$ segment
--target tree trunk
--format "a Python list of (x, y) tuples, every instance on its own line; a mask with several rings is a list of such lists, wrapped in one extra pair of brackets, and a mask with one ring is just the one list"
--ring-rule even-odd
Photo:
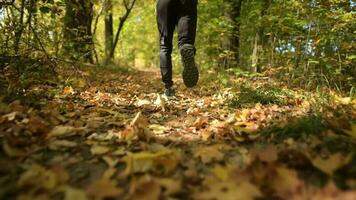
[(232, 55), (227, 55), (224, 59), (221, 64), (224, 68), (235, 66), (239, 64), (239, 60), (240, 40), (240, 20), (241, 12), (242, 0), (224, 0), (227, 5), (226, 15), (230, 20), (232, 24), (232, 27), (230, 31), (229, 35), (226, 39), (222, 41), (222, 46), (224, 50), (228, 50), (231, 54)]
[(258, 51), (260, 40), (260, 35), (257, 31), (255, 36), (254, 43), (254, 44), (252, 56), (251, 59), (252, 57), (252, 66), (253, 72), (260, 72), (260, 69), (258, 61)]
[[(105, 17), (105, 60), (110, 60), (109, 58), (111, 49), (113, 48), (113, 20), (112, 5), (112, 1), (110, 0), (106, 0), (105, 3), (104, 7)], [(113, 57), (111, 58), (114, 58), (114, 54)]]
[(25, 4), (25, 0), (21, 0), (20, 15), (20, 17), (16, 27), (15, 35), (14, 50), (15, 54), (18, 54), (20, 42), (24, 28), (24, 23), (23, 25), (24, 20)]
[[(262, 25), (264, 24), (262, 22), (261, 25), (256, 28), (256, 33), (255, 37), (253, 50), (252, 57), (252, 63), (253, 71), (256, 72), (260, 72), (262, 71), (262, 67), (261, 64), (263, 64), (259, 62), (260, 59), (258, 58), (262, 56), (257, 55), (263, 52), (261, 51), (260, 53), (259, 50), (265, 50), (268, 42), (268, 38), (267, 38), (264, 33), (265, 31), (264, 29), (266, 28)], [(264, 19), (267, 11), (270, 6), (271, 2), (271, 0), (262, 0), (262, 4), (261, 9), (260, 16), (262, 20)]]
[(63, 53), (71, 59), (76, 60), (93, 63), (92, 53), (93, 41), (92, 36), (91, 27), (93, 16), (93, 5), (90, 1), (84, 0), (65, 0), (66, 7), (66, 11), (64, 19), (64, 28)]
[(117, 45), (120, 35), (125, 23), (133, 8), (136, 2), (136, 0), (123, 0), (123, 2), (125, 9), (125, 14), (121, 17), (120, 18), (119, 24), (115, 37), (113, 44), (108, 57), (107, 56), (106, 63), (107, 63), (111, 62), (114, 57), (115, 49)]

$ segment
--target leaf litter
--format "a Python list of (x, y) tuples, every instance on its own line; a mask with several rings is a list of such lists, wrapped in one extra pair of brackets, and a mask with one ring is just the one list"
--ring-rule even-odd
[[(349, 200), (356, 198), (355, 155), (355, 102), (350, 98), (331, 94), (334, 100), (316, 110), (314, 106), (317, 97), (307, 98), (309, 93), (298, 90), (275, 96), (284, 100), (274, 100), (274, 95), (269, 95), (267, 100), (251, 99), (244, 104), (242, 95), (250, 95), (245, 91), (241, 93), (233, 88), (226, 88), (222, 85), (211, 87), (211, 83), (202, 82), (200, 88), (186, 90), (180, 83), (177, 98), (170, 100), (163, 98), (159, 93), (161, 86), (158, 73), (152, 71), (123, 73), (102, 70), (94, 73), (86, 71), (87, 81), (79, 77), (77, 87), (68, 85), (53, 86), (58, 93), (50, 100), (39, 97), (38, 108), (31, 107), (25, 102), (0, 102), (0, 140), (1, 144), (0, 159), (0, 199), (64, 199), (93, 200), (112, 199), (156, 200), (163, 199), (229, 200), (270, 199), (324, 199)], [(308, 128), (311, 122), (308, 117), (319, 112), (322, 116), (319, 127)], [(233, 83), (254, 84), (260, 88), (266, 83), (239, 77)], [(240, 94), (238, 107), (230, 106)], [(259, 98), (264, 98), (263, 94), (270, 94), (259, 90)], [(63, 76), (69, 72), (62, 70)], [(84, 69), (90, 71), (95, 69)]]

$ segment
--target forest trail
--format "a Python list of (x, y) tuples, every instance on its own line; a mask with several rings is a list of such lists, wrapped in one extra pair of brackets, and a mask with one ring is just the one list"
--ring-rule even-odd
[[(162, 89), (158, 70), (122, 72), (117, 70), (85, 68), (81, 70), (62, 70), (57, 84), (38, 85), (28, 89), (22, 99), (6, 103), (4, 98), (0, 105), (0, 139), (2, 146), (0, 153), (0, 199), (97, 199), (124, 199), (147, 200), (170, 199), (232, 200), (267, 199), (305, 199), (312, 196), (316, 199), (352, 200), (356, 198), (356, 153), (355, 100), (335, 96), (330, 100), (323, 100), (320, 96), (297, 89), (291, 89), (265, 76), (235, 76), (222, 84), (214, 74), (204, 75), (198, 86), (191, 90), (185, 89), (179, 76), (176, 76), (177, 98), (168, 100), (159, 95)], [(271, 90), (272, 86), (278, 90)]]

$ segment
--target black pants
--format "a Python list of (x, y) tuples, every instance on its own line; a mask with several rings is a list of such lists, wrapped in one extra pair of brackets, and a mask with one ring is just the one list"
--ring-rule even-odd
[(179, 47), (185, 44), (189, 44), (194, 45), (195, 41), (197, 20), (197, 0), (158, 0), (157, 5), (157, 22), (160, 35), (160, 66), (161, 70), (162, 80), (166, 88), (170, 88), (173, 84), (172, 77), (172, 60), (171, 56), (173, 47), (173, 36), (175, 28), (177, 25), (178, 37), (178, 43)]

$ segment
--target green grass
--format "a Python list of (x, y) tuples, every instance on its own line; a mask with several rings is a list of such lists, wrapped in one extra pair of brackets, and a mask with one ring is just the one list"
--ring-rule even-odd
[(255, 105), (253, 104), (259, 103), (263, 105), (271, 104), (275, 104), (280, 105), (286, 103), (287, 97), (291, 96), (290, 92), (287, 91), (279, 88), (274, 87), (260, 88), (256, 88), (242, 86), (239, 90), (241, 92), (230, 102), (230, 106), (234, 108), (240, 108), (244, 106)]
[(312, 114), (299, 118), (291, 119), (289, 123), (282, 127), (278, 125), (273, 126), (269, 127), (262, 131), (264, 135), (268, 136), (272, 136), (275, 139), (282, 139), (291, 138), (298, 139), (305, 135), (313, 135), (317, 136), (319, 135), (328, 128), (326, 123), (322, 115), (323, 114)]

